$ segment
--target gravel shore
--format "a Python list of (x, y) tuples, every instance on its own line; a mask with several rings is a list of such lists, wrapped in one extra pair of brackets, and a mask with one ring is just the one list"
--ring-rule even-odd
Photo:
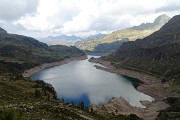
[(99, 63), (105, 66), (105, 67), (98, 66), (94, 66), (98, 69), (104, 70), (109, 72), (116, 73), (121, 75), (125, 75), (131, 77), (136, 78), (144, 82), (137, 87), (137, 90), (146, 94), (154, 98), (155, 99), (153, 102), (145, 101), (141, 101), (141, 103), (147, 108), (140, 108), (131, 106), (128, 102), (121, 97), (117, 98), (112, 98), (109, 102), (109, 103), (102, 105), (92, 105), (91, 107), (95, 110), (100, 113), (104, 113), (109, 112), (107, 113), (122, 114), (126, 114), (124, 115), (132, 114), (132, 113), (137, 115), (142, 118), (146, 120), (154, 120), (157, 116), (158, 115), (160, 110), (166, 109), (169, 105), (164, 102), (163, 100), (167, 98), (168, 94), (165, 91), (166, 86), (157, 78), (154, 76), (144, 73), (139, 72), (137, 71), (125, 69), (117, 69), (108, 61), (104, 61), (100, 59), (90, 59), (89, 62)]

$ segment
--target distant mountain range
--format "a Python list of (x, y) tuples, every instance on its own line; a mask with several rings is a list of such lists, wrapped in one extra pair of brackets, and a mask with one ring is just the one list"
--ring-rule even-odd
[[(54, 37), (50, 36), (46, 38), (42, 38), (38, 40), (45, 43), (46, 43), (49, 45), (60, 45), (75, 46), (83, 50), (86, 50), (94, 52), (98, 52), (98, 51), (103, 53), (108, 52), (112, 52), (116, 50), (121, 46), (123, 42), (126, 42), (123, 40), (129, 41), (133, 41), (137, 39), (141, 39), (151, 34), (160, 29), (163, 25), (169, 21), (170, 17), (169, 17), (166, 15), (161, 15), (155, 19), (153, 23), (143, 23), (138, 26), (134, 26), (130, 28), (115, 31), (108, 35), (99, 33), (99, 34), (89, 36), (89, 37), (83, 39), (83, 38), (77, 36), (71, 35), (73, 36), (63, 35)], [(115, 42), (117, 41), (122, 41), (120, 42)]]
[(85, 38), (83, 38), (76, 36), (72, 35), (72, 36), (65, 35), (57, 36), (53, 37), (51, 36), (44, 38), (39, 38), (38, 40), (42, 42), (47, 43), (49, 45), (61, 45), (74, 46), (76, 42), (81, 41), (79, 40), (89, 39), (93, 39), (100, 38), (105, 36), (105, 34), (104, 34), (98, 33), (100, 34), (91, 35)]
[(62, 40), (81, 40), (82, 38), (77, 36), (71, 35), (73, 36), (64, 35), (60, 35), (62, 36), (50, 37), (52, 38)]
[(70, 46), (76, 44), (74, 43), (80, 40), (82, 40), (82, 38), (77, 36), (71, 35), (73, 36), (64, 35), (60, 35), (62, 36), (57, 36), (53, 37), (51, 36), (44, 38), (37, 39), (40, 41), (48, 44), (49, 45), (65, 45)]
[(166, 15), (161, 15), (155, 19), (153, 23), (143, 23), (138, 26), (136, 26), (129, 28), (121, 30), (115, 31), (110, 34), (100, 38), (92, 38), (90, 39), (88, 38), (84, 40), (79, 41), (75, 43), (75, 46), (81, 49), (93, 51), (98, 44), (106, 43), (110, 43), (115, 41), (119, 41), (123, 39), (127, 39), (131, 41), (133, 41), (137, 39), (146, 37), (147, 36), (160, 29), (163, 25), (169, 21), (170, 17), (169, 17)]

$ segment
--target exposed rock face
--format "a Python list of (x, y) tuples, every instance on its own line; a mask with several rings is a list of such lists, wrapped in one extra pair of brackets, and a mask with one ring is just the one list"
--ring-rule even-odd
[(129, 28), (129, 29), (136, 30), (142, 30), (140, 31), (147, 30), (154, 30), (152, 29), (157, 30), (158, 30), (165, 24), (170, 20), (170, 16), (169, 18), (168, 16), (164, 14), (160, 16), (155, 19), (153, 23), (142, 23), (141, 25), (132, 27), (133, 28)]
[(0, 27), (0, 34), (7, 34), (7, 31), (3, 29)]
[(170, 16), (169, 18), (167, 15), (162, 15), (158, 17), (153, 21), (155, 22), (151, 23), (143, 23), (138, 26), (134, 26), (134, 27), (121, 30), (116, 31), (108, 35), (102, 39), (103, 42), (107, 42), (120, 40), (124, 38), (128, 38), (131, 41), (133, 41), (137, 39), (143, 38), (153, 33), (158, 30), (165, 24), (170, 20)]

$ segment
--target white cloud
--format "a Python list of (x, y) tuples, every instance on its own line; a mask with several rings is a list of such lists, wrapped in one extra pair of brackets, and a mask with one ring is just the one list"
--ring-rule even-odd
[(28, 30), (32, 30), (49, 31), (58, 26), (61, 26), (65, 21), (70, 20), (73, 18), (77, 10), (70, 5), (68, 4), (67, 0), (61, 0), (63, 1), (55, 0), (40, 0), (40, 4), (35, 15), (27, 15), (20, 18), (16, 23), (17, 24), (21, 24), (25, 26)]
[[(170, 0), (172, 1), (166, 0), (39, 0), (15, 0), (17, 1), (9, 0), (0, 0), (0, 9), (7, 9), (7, 7), (3, 7), (8, 3), (4, 1), (13, 1), (11, 7), (16, 6), (13, 10), (15, 14), (12, 14), (12, 12), (6, 13), (0, 12), (0, 17), (7, 20), (15, 18), (19, 20), (11, 20), (14, 26), (23, 26), (27, 31), (31, 31), (31, 33), (36, 32), (43, 35), (46, 33), (49, 35), (56, 34), (64, 34), (87, 35), (100, 32), (103, 33), (108, 33), (112, 31), (137, 25), (141, 23), (148, 22), (152, 22), (158, 16), (162, 14), (166, 14), (172, 17), (174, 15), (180, 13), (180, 5), (179, 0)], [(36, 5), (39, 2), (38, 6), (33, 7), (34, 3)], [(22, 33), (22, 31), (17, 31), (17, 33)], [(37, 2), (32, 2), (34, 1), (39, 1)]]
[(32, 13), (36, 12), (36, 9), (38, 5), (38, 0), (0, 0), (0, 19), (3, 20), (12, 20), (17, 19), (22, 16), (29, 13), (30, 14), (34, 14)]

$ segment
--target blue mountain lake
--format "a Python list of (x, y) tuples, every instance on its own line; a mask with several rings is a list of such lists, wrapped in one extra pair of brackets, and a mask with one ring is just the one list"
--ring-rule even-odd
[(88, 59), (84, 60), (75, 60), (63, 65), (59, 66), (50, 67), (37, 72), (30, 76), (31, 79), (35, 80), (39, 79), (51, 84), (55, 89), (57, 93), (59, 99), (63, 98), (65, 102), (72, 102), (76, 104), (79, 104), (82, 100), (86, 106), (93, 104), (102, 104), (106, 103), (113, 97), (122, 97), (129, 102), (132, 106), (143, 107), (140, 101), (147, 100), (152, 102), (153, 98), (141, 92), (137, 91), (135, 87), (133, 86), (133, 82), (131, 81), (136, 80), (136, 79), (112, 73), (98, 69), (97, 69), (93, 66), (97, 65), (101, 65), (96, 63), (92, 63), (88, 61), (89, 58), (95, 56), (88, 56)]

